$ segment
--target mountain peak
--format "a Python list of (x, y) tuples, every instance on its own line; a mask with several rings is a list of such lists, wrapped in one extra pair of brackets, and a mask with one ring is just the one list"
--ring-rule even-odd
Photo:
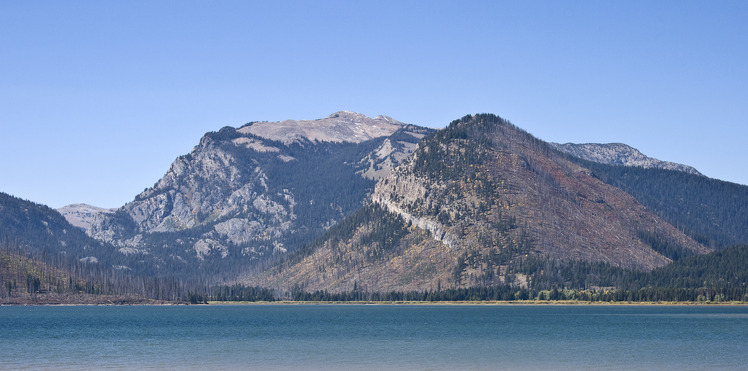
[(391, 135), (405, 124), (386, 116), (379, 116), (371, 118), (359, 113), (348, 111), (338, 111), (325, 118), (313, 120), (286, 120), (278, 122), (260, 122), (245, 126), (239, 129), (239, 133), (256, 135), (268, 139), (280, 141), (287, 144), (306, 139), (311, 141), (328, 142), (349, 142), (358, 143), (372, 139)]

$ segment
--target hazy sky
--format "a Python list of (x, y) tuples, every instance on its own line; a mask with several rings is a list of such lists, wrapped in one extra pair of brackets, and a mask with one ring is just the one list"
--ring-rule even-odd
[(205, 132), (252, 121), (323, 118), (338, 110), (351, 110), (371, 116), (387, 115), (404, 122), (439, 128), (469, 113), (496, 113), (543, 140), (561, 142), (624, 142), (653, 157), (692, 165), (708, 176), (748, 185), (748, 18), (748, 1), (339, 1), (0, 1), (0, 123), (3, 129), (0, 150), (0, 191), (54, 207), (81, 201), (103, 207), (120, 207), (162, 177), (176, 157), (189, 152)]

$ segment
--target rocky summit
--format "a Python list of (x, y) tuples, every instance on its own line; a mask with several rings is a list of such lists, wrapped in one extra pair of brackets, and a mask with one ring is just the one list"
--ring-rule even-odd
[(314, 120), (286, 120), (279, 122), (258, 122), (247, 125), (237, 130), (241, 133), (254, 135), (288, 144), (298, 141), (327, 142), (348, 142), (357, 143), (391, 135), (406, 125), (387, 116), (378, 116), (374, 118), (370, 118), (362, 114), (348, 111), (339, 111), (325, 118)]
[(197, 264), (206, 267), (214, 266), (222, 259), (221, 266), (247, 266), (243, 262), (261, 260), (296, 249), (312, 240), (360, 207), (372, 190), (376, 180), (386, 175), (415, 149), (417, 142), (433, 130), (403, 123), (381, 115), (372, 119), (360, 114), (343, 111), (318, 120), (289, 120), (273, 123), (266, 122), (250, 123), (237, 129), (229, 127), (205, 135), (191, 153), (177, 158), (161, 180), (140, 194), (131, 202), (111, 213), (100, 213), (95, 216), (88, 231), (91, 236), (114, 245), (125, 255), (140, 255), (170, 269), (183, 269), (187, 272)]

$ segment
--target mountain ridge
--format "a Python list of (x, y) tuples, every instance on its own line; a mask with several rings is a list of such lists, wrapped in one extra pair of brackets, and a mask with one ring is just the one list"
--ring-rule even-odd
[(287, 145), (300, 140), (331, 142), (349, 142), (358, 143), (377, 138), (391, 135), (405, 124), (386, 116), (379, 115), (374, 118), (370, 118), (362, 114), (349, 111), (338, 111), (325, 118), (313, 120), (286, 120), (278, 122), (254, 122), (241, 127), (237, 131), (243, 134), (252, 134), (263, 138), (281, 142)]
[[(430, 292), (458, 290), (474, 293), (490, 286), (515, 299), (540, 290), (617, 288), (634, 290), (650, 272), (671, 272), (657, 279), (682, 272), (690, 277), (689, 288), (695, 293), (706, 252), (746, 243), (748, 188), (683, 171), (625, 165), (625, 152), (607, 151), (615, 165), (590, 161), (563, 152), (494, 114), (467, 115), (439, 131), (402, 123), (385, 116), (370, 118), (344, 110), (318, 120), (286, 120), (275, 129), (272, 123), (227, 127), (204, 135), (190, 153), (177, 157), (163, 177), (122, 207), (111, 211), (77, 203), (56, 211), (0, 194), (0, 256), (7, 264), (0, 279), (27, 280), (27, 289), (16, 291), (28, 298), (54, 290), (79, 293), (146, 296), (162, 300), (182, 300), (220, 284), (254, 285), (279, 297), (304, 297), (303, 292), (341, 293)], [(64, 220), (72, 218), (92, 222), (86, 234)], [(728, 261), (731, 273), (740, 271), (739, 265)], [(622, 149), (642, 154), (627, 145)], [(27, 268), (12, 269), (17, 262)], [(739, 290), (726, 296), (738, 297)]]
[(622, 143), (609, 143), (605, 144), (593, 143), (584, 143), (580, 144), (570, 143), (564, 143), (564, 144), (549, 142), (552, 147), (560, 151), (582, 159), (599, 163), (612, 165), (660, 169), (680, 171), (691, 174), (698, 175), (702, 175), (700, 172), (691, 166), (672, 162), (659, 160), (645, 155), (635, 148)]

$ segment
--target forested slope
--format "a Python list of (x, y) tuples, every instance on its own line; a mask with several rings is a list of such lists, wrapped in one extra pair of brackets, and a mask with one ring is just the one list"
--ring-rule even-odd
[[(62, 303), (139, 302), (147, 298), (171, 300), (182, 300), (195, 285), (188, 280), (179, 282), (173, 279), (159, 279), (140, 272), (148, 272), (150, 263), (117, 253), (115, 249), (88, 236), (80, 229), (71, 225), (54, 209), (5, 194), (0, 192), (0, 303)], [(100, 296), (102, 300), (91, 297)]]
[(613, 166), (596, 163), (570, 157), (574, 161), (591, 170), (594, 176), (609, 184), (622, 189), (633, 196), (648, 208), (673, 225), (704, 245), (713, 248), (721, 248), (732, 245), (748, 243), (748, 186), (723, 181), (678, 171), (635, 167)]

